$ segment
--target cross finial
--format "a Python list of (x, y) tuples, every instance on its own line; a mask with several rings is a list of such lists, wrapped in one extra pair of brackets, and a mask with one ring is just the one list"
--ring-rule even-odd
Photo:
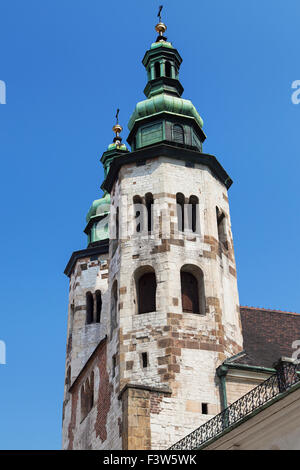
[(165, 32), (167, 28), (165, 24), (162, 22), (161, 17), (161, 12), (163, 8), (163, 7), (161, 4), (159, 7), (158, 15), (157, 15), (159, 19), (159, 23), (155, 26), (155, 30), (159, 33), (159, 35), (156, 42), (160, 42), (168, 40), (167, 39), (164, 35)]
[(116, 124), (120, 123), (119, 122), (119, 113), (120, 109), (118, 107), (116, 114), (115, 119), (116, 117)]
[(160, 5), (159, 8), (158, 15), (157, 15), (159, 19), (159, 22), (161, 22), (161, 12), (163, 8), (163, 5)]

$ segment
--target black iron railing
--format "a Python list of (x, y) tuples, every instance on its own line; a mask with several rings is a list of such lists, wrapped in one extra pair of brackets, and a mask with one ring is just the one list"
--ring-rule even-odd
[(170, 447), (170, 450), (193, 450), (197, 449), (205, 443), (221, 434), (226, 429), (240, 421), (248, 415), (280, 394), (285, 392), (294, 385), (300, 381), (298, 366), (290, 362), (279, 361), (276, 367), (276, 373), (236, 401), (223, 411), (191, 433)]

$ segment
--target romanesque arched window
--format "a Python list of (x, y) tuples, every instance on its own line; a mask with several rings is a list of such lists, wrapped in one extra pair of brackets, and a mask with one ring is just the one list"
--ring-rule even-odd
[(116, 354), (112, 356), (112, 377), (114, 378), (116, 375), (117, 359), (117, 358)]
[(113, 284), (111, 295), (111, 334), (117, 325), (117, 318), (118, 298), (118, 285), (116, 279)]
[(93, 408), (94, 404), (94, 371), (92, 371), (89, 381), (89, 411)]
[(81, 412), (81, 421), (85, 418), (87, 414), (86, 409), (87, 411), (86, 402), (86, 398), (85, 389), (84, 385), (82, 385), (80, 394)]
[(94, 372), (92, 371), (91, 375), (85, 381), (81, 388), (81, 421), (85, 419), (85, 418), (94, 406)]
[(145, 202), (147, 213), (147, 227), (148, 233), (152, 232), (153, 230), (153, 205), (154, 201), (153, 200), (153, 196), (151, 193), (147, 193), (145, 196)]
[(71, 303), (70, 308), (70, 333), (72, 333), (74, 320), (75, 311), (75, 307), (74, 303)]
[(166, 77), (171, 77), (171, 63), (168, 61), (166, 61), (165, 64), (165, 73)]
[(177, 143), (185, 144), (184, 143), (184, 131), (182, 126), (178, 124), (175, 124), (173, 127), (173, 140)]
[(216, 208), (216, 217), (217, 221), (218, 237), (219, 242), (222, 243), (225, 248), (227, 248), (227, 243), (226, 224), (226, 218), (224, 212), (217, 207)]
[(178, 230), (183, 232), (184, 230), (184, 208), (185, 198), (183, 194), (181, 193), (177, 193), (176, 196), (176, 202), (177, 216), (178, 226)]
[(192, 265), (186, 265), (182, 267), (180, 274), (181, 278), (181, 290), (182, 308), (183, 312), (205, 314), (205, 302), (204, 281), (203, 274), (200, 268), (196, 266)]
[(189, 197), (189, 212), (188, 210), (189, 218), (189, 230), (193, 232), (198, 232), (199, 230), (199, 214), (198, 207), (199, 201), (197, 197), (193, 195)]
[(67, 389), (70, 387), (71, 383), (71, 367), (70, 364), (67, 370), (66, 379), (66, 383), (65, 381)]
[(155, 62), (154, 66), (155, 78), (159, 78), (160, 76), (160, 64), (159, 62)]
[(139, 314), (147, 313), (156, 311), (156, 290), (157, 286), (155, 272), (151, 266), (144, 267), (135, 274), (136, 286), (137, 299), (138, 311)]
[(194, 275), (188, 272), (181, 272), (181, 286), (182, 304), (182, 308), (183, 312), (199, 313), (198, 285), (197, 280)]
[(72, 339), (73, 329), (75, 310), (75, 306), (73, 302), (72, 304), (71, 302), (70, 307), (69, 323), (68, 330), (67, 349), (67, 351), (68, 355), (71, 350), (72, 346)]
[(141, 197), (136, 195), (136, 196), (133, 197), (134, 211), (135, 226), (135, 230), (138, 234), (139, 233), (143, 231), (143, 208), (142, 199)]
[(117, 207), (116, 212), (116, 238), (118, 241), (119, 237), (119, 207)]
[(86, 324), (90, 324), (93, 323), (93, 315), (94, 305), (93, 296), (91, 292), (87, 292), (86, 295)]
[(102, 304), (102, 298), (101, 293), (98, 289), (95, 294), (96, 300), (96, 323), (100, 323), (101, 316)]
[(91, 408), (90, 405), (90, 396), (91, 392), (89, 379), (87, 378), (85, 382), (84, 388), (84, 392), (85, 408), (86, 415), (88, 414)]

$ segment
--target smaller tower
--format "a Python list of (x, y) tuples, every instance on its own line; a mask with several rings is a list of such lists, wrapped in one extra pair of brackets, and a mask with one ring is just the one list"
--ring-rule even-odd
[[(88, 246), (92, 246), (92, 244), (105, 240), (108, 244), (109, 234), (109, 229), (110, 199), (110, 194), (104, 189), (102, 198), (94, 201), (86, 217), (87, 224), (84, 231), (88, 237)], [(104, 168), (104, 180), (108, 174), (111, 163), (116, 158), (129, 152), (125, 144), (122, 144), (122, 140), (121, 133), (123, 129), (118, 121), (119, 111), (118, 108), (116, 116), (116, 123), (112, 129), (115, 134), (113, 139), (113, 143), (109, 145), (107, 151), (104, 152), (101, 158), (101, 162)]]
[[(100, 448), (102, 440), (113, 448), (118, 447), (118, 443), (114, 439), (115, 426), (111, 425), (112, 435), (106, 429), (106, 421), (103, 427), (101, 419), (114, 419), (109, 417), (111, 386), (108, 377), (107, 367), (112, 368), (112, 355), (107, 347), (107, 327), (110, 298), (107, 287), (109, 264), (109, 237), (110, 193), (104, 190), (103, 196), (93, 202), (87, 214), (85, 232), (88, 240), (87, 248), (73, 253), (65, 269), (65, 274), (70, 278), (67, 341), (65, 385), (63, 412), (63, 449), (79, 449)], [(101, 158), (106, 178), (113, 160), (129, 152), (120, 135), (122, 128), (118, 122), (118, 112), (117, 121), (113, 128), (115, 135), (113, 142), (103, 154)], [(107, 395), (106, 410), (103, 395)], [(110, 362), (106, 357), (110, 353)]]

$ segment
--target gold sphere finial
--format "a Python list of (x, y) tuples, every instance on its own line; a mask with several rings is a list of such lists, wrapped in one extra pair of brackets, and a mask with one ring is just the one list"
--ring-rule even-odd
[(113, 140), (117, 147), (119, 147), (121, 146), (122, 138), (120, 135), (123, 129), (121, 125), (119, 123), (119, 109), (117, 109), (116, 116), (115, 115), (116, 120), (116, 124), (114, 125), (112, 129), (115, 134), (116, 134)]
[(114, 125), (112, 129), (113, 131), (116, 135), (120, 133), (120, 131), (121, 133), (123, 129), (121, 125), (117, 123), (118, 124)]
[(163, 8), (162, 4), (159, 8), (158, 14), (159, 22), (155, 27), (155, 29), (159, 35), (158, 34), (157, 42), (164, 41), (168, 40), (167, 39), (164, 35), (167, 29), (167, 26), (162, 22), (161, 17), (161, 12)]
[(159, 22), (155, 27), (155, 30), (161, 35), (162, 35), (166, 32), (167, 28), (167, 27), (163, 22)]

